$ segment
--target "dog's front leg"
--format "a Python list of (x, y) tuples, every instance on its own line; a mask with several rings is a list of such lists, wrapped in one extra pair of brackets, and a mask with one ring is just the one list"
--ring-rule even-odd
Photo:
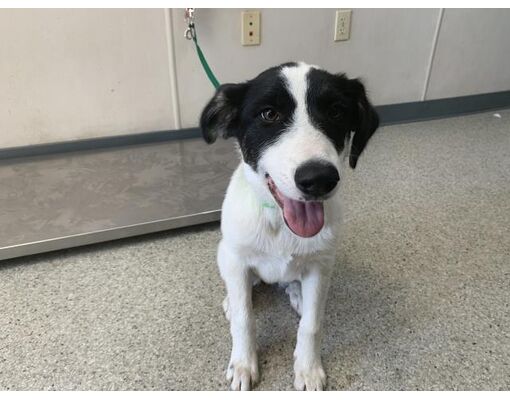
[(237, 254), (222, 243), (219, 248), (218, 261), (221, 275), (226, 284), (232, 341), (232, 350), (230, 362), (227, 371), (227, 378), (231, 383), (231, 390), (249, 390), (258, 379), (258, 370), (255, 337), (255, 323), (252, 308), (252, 273)]
[(297, 390), (322, 390), (326, 383), (326, 376), (322, 366), (321, 355), (321, 345), (322, 323), (331, 273), (331, 268), (328, 262), (328, 265), (315, 266), (308, 271), (303, 277), (301, 281), (302, 293), (302, 315), (298, 330), (297, 339), (297, 343), (294, 355), (295, 360), (294, 364), (295, 378), (294, 385)]

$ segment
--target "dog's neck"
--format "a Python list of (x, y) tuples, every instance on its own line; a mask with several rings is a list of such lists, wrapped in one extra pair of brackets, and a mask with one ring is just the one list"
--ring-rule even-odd
[(284, 222), (281, 209), (277, 204), (268, 187), (265, 178), (261, 176), (249, 165), (241, 161), (240, 171), (241, 178), (244, 182), (246, 189), (250, 191), (250, 196), (254, 200), (254, 204), (260, 211), (259, 216), (262, 220), (263, 225), (265, 225), (274, 232), (278, 232), (284, 225)]
[(265, 208), (272, 209), (277, 209), (277, 205), (267, 185), (266, 180), (253, 170), (251, 166), (244, 162), (242, 162), (243, 177), (248, 185), (252, 190), (255, 197), (260, 205)]

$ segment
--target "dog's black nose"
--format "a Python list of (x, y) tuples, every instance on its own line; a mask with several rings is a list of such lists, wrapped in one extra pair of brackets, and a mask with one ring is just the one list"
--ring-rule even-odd
[(305, 194), (310, 196), (317, 197), (324, 196), (333, 190), (336, 186), (340, 179), (337, 168), (331, 163), (323, 160), (310, 160), (299, 166), (296, 171), (294, 179), (297, 187)]

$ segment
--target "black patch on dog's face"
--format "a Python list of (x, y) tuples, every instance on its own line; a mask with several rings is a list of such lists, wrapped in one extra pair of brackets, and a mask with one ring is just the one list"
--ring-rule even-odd
[[(234, 85), (222, 85), (202, 113), (200, 124), (205, 140), (209, 143), (214, 142), (217, 136), (228, 137), (235, 136), (238, 141), (245, 161), (256, 171), (258, 161), (264, 149), (272, 143), (274, 143), (290, 124), (296, 104), (286, 87), (286, 83), (280, 72), (282, 67), (297, 65), (294, 63), (288, 63), (267, 70), (248, 82)], [(263, 111), (269, 109), (279, 114), (278, 120), (271, 122), (264, 120), (261, 115)]]
[(307, 100), (306, 98), (307, 109), (311, 123), (318, 129), (322, 131), (334, 144), (338, 152), (342, 151), (344, 146), (345, 140), (353, 129), (356, 113), (356, 98), (351, 88), (350, 81), (342, 75), (333, 75), (325, 71), (315, 69), (311, 69), (307, 75)]
[(358, 79), (349, 79), (343, 74), (334, 75), (322, 70), (312, 68), (307, 75), (307, 108), (312, 124), (330, 138), (338, 152), (342, 152), (346, 139), (350, 138), (350, 133), (354, 131), (354, 136), (350, 156), (350, 167), (355, 168), (359, 156), (365, 147), (369, 139), (377, 128), (379, 121), (377, 114), (367, 98), (363, 84)]
[[(275, 142), (291, 123), (296, 104), (286, 87), (286, 83), (280, 72), (281, 66), (264, 72), (256, 78), (249, 82), (249, 88), (246, 94), (240, 117), (240, 128), (237, 136), (244, 160), (257, 171), (257, 164), (263, 150)], [(269, 109), (278, 114), (278, 120), (270, 122), (266, 121), (262, 118), (262, 113)]]

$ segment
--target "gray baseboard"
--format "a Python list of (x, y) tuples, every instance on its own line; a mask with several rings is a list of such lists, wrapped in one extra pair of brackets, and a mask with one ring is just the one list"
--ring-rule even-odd
[(389, 125), (453, 117), (468, 114), (484, 112), (492, 110), (510, 108), (510, 91), (498, 92), (474, 95), (415, 102), (386, 105), (376, 107), (381, 119), (381, 125)]
[[(497, 109), (510, 108), (510, 91), (498, 92), (417, 102), (384, 105), (376, 107), (380, 117), (381, 125), (388, 125), (451, 117)], [(170, 130), (88, 139), (0, 149), (0, 160), (23, 157), (29, 157), (59, 153), (102, 149), (123, 146), (145, 144), (187, 139), (200, 137), (200, 131), (197, 127), (178, 130)]]
[(94, 150), (133, 145), (139, 145), (196, 138), (200, 136), (200, 132), (199, 128), (187, 128), (189, 129), (169, 130), (121, 135), (97, 138), (84, 139), (44, 144), (15, 147), (0, 149), (0, 160), (14, 158), (40, 156), (51, 154), (80, 151)]

